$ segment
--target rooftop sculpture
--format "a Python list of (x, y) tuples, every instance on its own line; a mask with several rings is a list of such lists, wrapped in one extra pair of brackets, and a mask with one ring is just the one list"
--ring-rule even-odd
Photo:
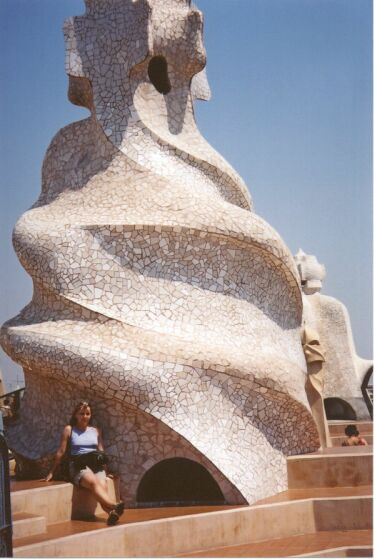
[(320, 293), (326, 273), (324, 265), (320, 264), (315, 256), (306, 254), (300, 249), (294, 258), (299, 271), (303, 291), (304, 321), (306, 329), (312, 329), (322, 348), (323, 354), (323, 364), (317, 377), (312, 374), (311, 379), (319, 377), (319, 390), (326, 404), (328, 419), (344, 418), (350, 420), (370, 418), (367, 405), (363, 397), (362, 388), (363, 381), (366, 374), (372, 370), (372, 361), (361, 358), (356, 354), (348, 311), (342, 303), (336, 299)]
[(207, 469), (228, 503), (247, 503), (286, 489), (286, 456), (318, 449), (318, 435), (305, 394), (306, 364), (300, 340), (302, 300), (298, 274), (292, 255), (278, 234), (255, 213), (244, 181), (200, 134), (194, 120), (193, 101), (210, 95), (204, 71), (206, 59), (202, 36), (202, 14), (186, 0), (86, 0), (86, 14), (68, 19), (64, 27), (70, 101), (88, 108), (92, 116), (59, 130), (48, 149), (43, 166), (41, 195), (35, 205), (19, 219), (14, 231), (14, 246), (24, 267), (34, 280), (33, 300), (2, 328), (2, 346), (24, 368), (27, 388), (22, 407), (20, 423), (8, 434), (10, 444), (20, 454), (34, 460), (51, 454), (56, 448), (58, 434), (77, 398), (90, 399), (101, 424), (113, 468), (121, 475), (122, 493), (128, 505), (136, 503), (143, 475), (162, 460), (186, 457)]

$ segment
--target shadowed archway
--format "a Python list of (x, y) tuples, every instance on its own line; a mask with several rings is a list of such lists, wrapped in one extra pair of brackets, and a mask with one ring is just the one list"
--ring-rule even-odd
[(324, 403), (327, 420), (357, 420), (357, 416), (356, 413), (350, 404), (342, 399), (338, 398), (325, 398)]
[(153, 466), (150, 470), (145, 473), (139, 485), (137, 493), (137, 504), (140, 506), (158, 506), (162, 505), (167, 506), (180, 505), (225, 504), (225, 499), (217, 483), (205, 467), (194, 461), (183, 458), (170, 458), (162, 461)]

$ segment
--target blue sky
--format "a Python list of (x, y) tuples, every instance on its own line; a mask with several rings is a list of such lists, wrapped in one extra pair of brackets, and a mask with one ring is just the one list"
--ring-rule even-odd
[[(205, 17), (205, 43), (208, 57), (207, 72), (213, 96), (211, 101), (197, 103), (196, 116), (201, 132), (244, 178), (253, 198), (255, 210), (279, 232), (294, 254), (301, 247), (305, 252), (315, 254), (328, 270), (322, 293), (344, 301), (350, 313), (357, 350), (365, 358), (372, 354), (372, 0), (195, 0)], [(16, 220), (37, 198), (40, 188), (40, 172), (44, 153), (53, 136), (62, 126), (86, 116), (87, 112), (70, 104), (67, 99), (67, 78), (64, 72), (63, 18), (83, 12), (83, 0), (1, 0), (0, 5), (0, 112), (1, 218), (0, 322), (15, 315), (31, 298), (31, 281), (18, 262), (11, 245), (11, 232)], [(14, 371), (2, 356), (0, 363), (6, 371)]]

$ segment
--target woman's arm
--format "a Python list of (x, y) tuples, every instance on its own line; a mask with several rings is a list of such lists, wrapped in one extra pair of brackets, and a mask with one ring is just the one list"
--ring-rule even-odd
[[(102, 434), (101, 430), (98, 428), (97, 427), (98, 437), (98, 450), (104, 452), (104, 448)], [(108, 471), (108, 465), (104, 465), (103, 470), (105, 470), (106, 473), (108, 477), (112, 477), (111, 476)]]
[(101, 430), (98, 428), (96, 428), (98, 433), (98, 450), (100, 451), (104, 451), (103, 441), (102, 436)]
[(62, 435), (59, 448), (57, 450), (52, 468), (48, 474), (45, 479), (47, 482), (51, 480), (55, 471), (60, 463), (63, 456), (64, 456), (72, 429), (70, 425), (66, 425), (64, 429)]

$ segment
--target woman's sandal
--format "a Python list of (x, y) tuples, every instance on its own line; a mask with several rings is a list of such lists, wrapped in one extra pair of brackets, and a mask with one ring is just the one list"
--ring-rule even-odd
[(108, 526), (112, 526), (116, 524), (117, 523), (119, 519), (119, 515), (116, 511), (115, 509), (114, 509), (110, 511), (108, 516), (107, 523)]
[(114, 508), (118, 515), (121, 516), (123, 514), (125, 507), (125, 506), (123, 501), (119, 501), (115, 506), (115, 508)]
[(120, 516), (123, 514), (124, 510), (124, 503), (125, 502), (121, 501), (115, 505), (114, 509), (109, 512), (109, 515), (107, 521), (107, 525), (111, 526), (115, 525), (118, 521)]

